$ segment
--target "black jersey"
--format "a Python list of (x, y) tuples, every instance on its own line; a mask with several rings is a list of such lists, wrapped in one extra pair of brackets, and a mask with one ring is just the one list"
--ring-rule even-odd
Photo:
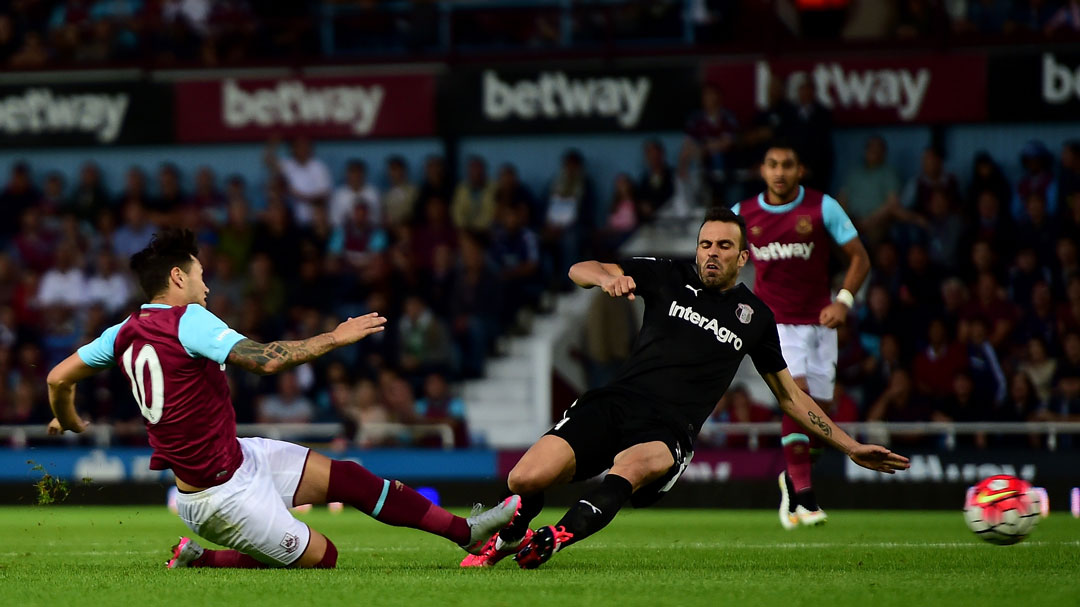
[(770, 309), (743, 284), (724, 291), (705, 288), (693, 263), (641, 257), (619, 263), (623, 273), (635, 279), (635, 294), (644, 298), (645, 310), (643, 324), (629, 358), (610, 387), (631, 393), (644, 403), (674, 413), (693, 426), (695, 436), (729, 386), (744, 356), (749, 355), (760, 374), (773, 373), (787, 368), (781, 352), (775, 319)]

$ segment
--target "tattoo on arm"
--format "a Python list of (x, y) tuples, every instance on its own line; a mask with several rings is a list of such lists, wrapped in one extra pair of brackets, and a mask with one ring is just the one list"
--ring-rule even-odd
[(243, 339), (234, 346), (227, 359), (228, 363), (236, 365), (247, 370), (262, 374), (278, 372), (307, 362), (323, 354), (331, 349), (332, 341), (320, 336), (300, 341), (277, 341), (265, 344), (248, 339)]
[(832, 433), (832, 428), (824, 419), (812, 411), (808, 411), (808, 415), (810, 423), (819, 428), (826, 437), (831, 437)]

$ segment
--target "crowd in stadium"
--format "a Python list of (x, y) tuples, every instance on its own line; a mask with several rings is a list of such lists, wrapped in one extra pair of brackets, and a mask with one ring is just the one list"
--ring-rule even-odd
[(576, 44), (628, 41), (684, 44), (687, 10), (697, 43), (755, 40), (760, 44), (763, 29), (774, 39), (962, 39), (966, 36), (1059, 38), (1080, 32), (1080, 4), (1075, 0), (787, 0), (753, 3), (724, 0), (629, 0), (619, 3), (469, 3), (455, 7), (449, 26), (452, 41), (440, 39), (440, 3), (433, 0), (384, 3), (362, 0), (311, 2), (232, 0), (7, 0), (0, 3), (0, 65), (20, 69), (111, 64), (213, 66), (311, 58), (342, 53), (445, 50), (448, 43), (460, 48), (500, 48), (541, 49)]

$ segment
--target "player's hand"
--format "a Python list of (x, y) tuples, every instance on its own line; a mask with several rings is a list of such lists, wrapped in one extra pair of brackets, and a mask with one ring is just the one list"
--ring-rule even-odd
[(335, 340), (335, 344), (339, 346), (352, 344), (372, 334), (383, 331), (387, 319), (380, 316), (376, 311), (366, 315), (348, 319), (337, 326), (331, 333)]
[(626, 295), (629, 300), (633, 301), (636, 298), (633, 292), (636, 288), (636, 284), (633, 278), (626, 275), (615, 276), (599, 285), (603, 291), (613, 297), (619, 297)]
[(60, 435), (66, 430), (70, 430), (76, 433), (81, 433), (85, 431), (89, 425), (88, 421), (79, 418), (77, 427), (71, 428), (64, 428), (57, 418), (53, 418), (49, 423), (47, 427), (47, 435)]
[(888, 474), (892, 474), (899, 470), (908, 469), (910, 465), (908, 458), (892, 452), (888, 449), (879, 445), (859, 444), (848, 454), (851, 460), (860, 466)]
[(836, 328), (845, 323), (849, 309), (843, 303), (837, 302), (833, 302), (821, 310), (819, 317), (819, 323), (828, 328)]

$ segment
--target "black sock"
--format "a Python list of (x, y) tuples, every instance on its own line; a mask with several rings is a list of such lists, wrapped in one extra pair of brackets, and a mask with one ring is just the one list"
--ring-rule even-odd
[(813, 511), (820, 510), (816, 500), (816, 496), (813, 489), (811, 488), (796, 493), (794, 496), (794, 503), (802, 506), (808, 510)]
[(524, 537), (532, 520), (539, 515), (544, 506), (544, 494), (542, 492), (530, 495), (521, 495), (521, 505), (519, 509), (518, 514), (510, 524), (499, 533), (500, 537), (504, 542), (511, 543), (516, 542)]
[(556, 525), (563, 527), (574, 536), (565, 545), (579, 541), (603, 528), (611, 521), (622, 506), (630, 497), (633, 491), (632, 483), (619, 475), (608, 474), (598, 486), (585, 494), (581, 498)]

